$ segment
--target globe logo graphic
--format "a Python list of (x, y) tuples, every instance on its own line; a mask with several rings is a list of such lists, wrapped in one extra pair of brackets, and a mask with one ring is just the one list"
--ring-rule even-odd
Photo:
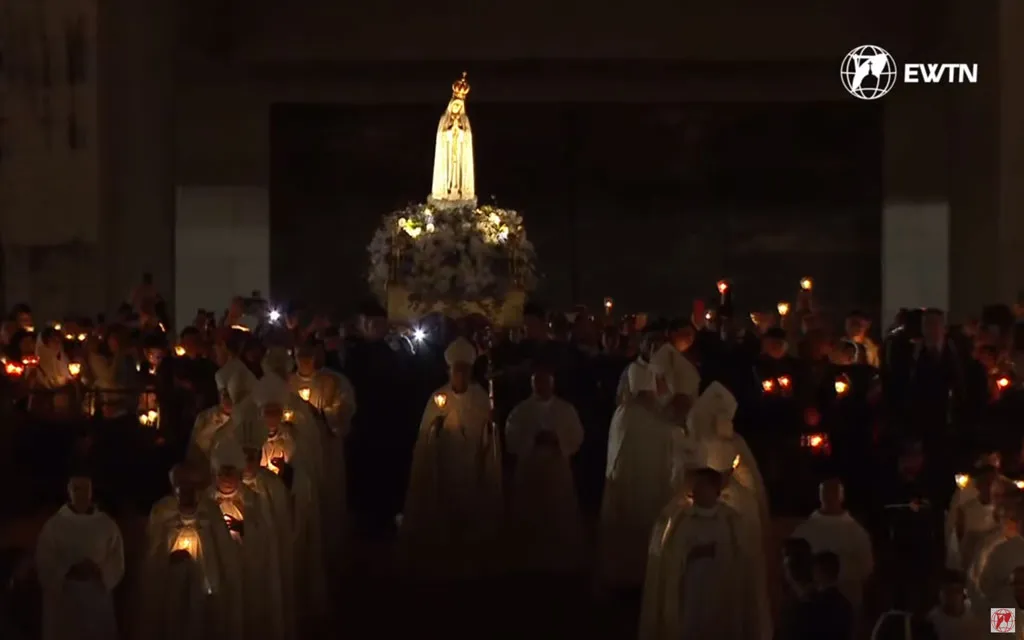
[(898, 76), (896, 62), (888, 52), (880, 47), (868, 44), (854, 48), (843, 58), (840, 69), (840, 79), (845, 89), (856, 98), (864, 100), (876, 100), (886, 95), (894, 86)]

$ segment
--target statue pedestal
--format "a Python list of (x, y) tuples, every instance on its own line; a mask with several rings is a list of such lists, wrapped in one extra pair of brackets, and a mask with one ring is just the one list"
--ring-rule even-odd
[(407, 289), (400, 284), (388, 284), (387, 297), (387, 309), (389, 322), (401, 324), (412, 324), (420, 318), (431, 313), (440, 313), (446, 316), (456, 318), (478, 314), (488, 318), (495, 326), (512, 327), (522, 326), (526, 296), (522, 290), (511, 290), (502, 301), (490, 299), (461, 301), (457, 303), (440, 302), (432, 304), (424, 304), (411, 301)]
[(464, 199), (459, 199), (437, 198), (433, 196), (427, 196), (427, 205), (437, 210), (452, 209), (460, 209), (465, 208), (472, 209), (476, 209), (478, 202), (476, 198)]

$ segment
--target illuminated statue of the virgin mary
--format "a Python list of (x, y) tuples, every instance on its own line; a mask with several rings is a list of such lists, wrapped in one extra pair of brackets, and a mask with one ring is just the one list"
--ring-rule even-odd
[(475, 181), (471, 125), (465, 107), (465, 101), (470, 89), (465, 71), (461, 78), (452, 84), (452, 96), (446, 110), (440, 119), (436, 137), (432, 185), (430, 199), (435, 206), (476, 206)]

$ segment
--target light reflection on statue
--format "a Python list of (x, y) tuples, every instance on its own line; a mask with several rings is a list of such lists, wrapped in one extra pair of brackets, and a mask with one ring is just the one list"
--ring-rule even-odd
[(464, 71), (462, 78), (452, 84), (452, 97), (445, 112), (440, 119), (436, 138), (431, 199), (436, 202), (463, 203), (475, 206), (475, 183), (471, 125), (465, 107), (465, 100), (470, 88)]

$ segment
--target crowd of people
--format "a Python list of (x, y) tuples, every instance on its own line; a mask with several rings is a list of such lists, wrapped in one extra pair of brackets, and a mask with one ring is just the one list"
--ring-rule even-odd
[[(368, 304), (351, 324), (336, 324), (297, 305), (277, 311), (257, 295), (236, 299), (220, 317), (205, 310), (174, 335), (151, 279), (145, 279), (114, 318), (67, 318), (38, 324), (27, 304), (16, 305), (2, 329), (6, 470), (23, 479), (32, 507), (63, 503), (40, 531), (30, 572), (41, 588), (43, 638), (119, 638), (119, 629), (149, 638), (301, 638), (321, 636), (358, 539), (388, 540), (397, 577), (425, 584), (464, 582), (515, 572), (556, 579), (587, 574), (599, 601), (638, 599), (640, 640), (896, 637), (970, 639), (994, 629), (1009, 630), (1024, 602), (1022, 435), (1015, 422), (1020, 395), (1014, 365), (1024, 350), (1014, 309), (993, 305), (974, 323), (950, 327), (941, 309), (904, 310), (884, 332), (873, 331), (868, 314), (850, 312), (837, 336), (805, 279), (793, 303), (741, 316), (724, 281), (718, 307), (667, 322), (586, 310), (555, 314), (530, 303), (521, 327), (498, 329), (481, 318), (424, 317), (415, 327), (394, 327), (377, 304)], [(124, 578), (126, 563), (118, 516), (139, 508), (150, 513), (133, 614), (116, 616), (111, 594)], [(777, 521), (794, 514), (802, 518), (778, 548)]]

